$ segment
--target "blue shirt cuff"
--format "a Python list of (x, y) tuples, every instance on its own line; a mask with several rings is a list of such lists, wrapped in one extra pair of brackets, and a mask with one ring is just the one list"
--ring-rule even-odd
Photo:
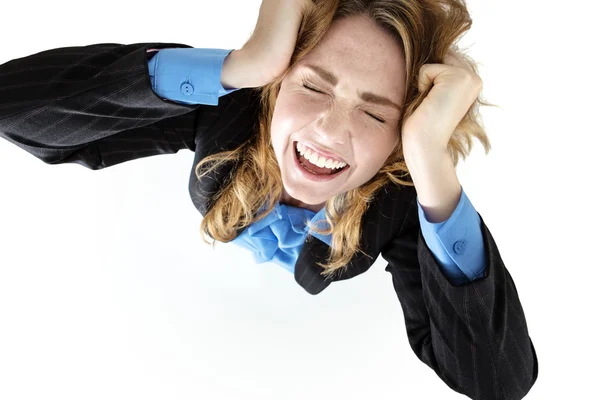
[(485, 275), (485, 252), (480, 217), (461, 186), (461, 196), (457, 206), (447, 221), (433, 223), (428, 221), (417, 197), (418, 213), (423, 237), (432, 253), (443, 268), (446, 276), (455, 283), (466, 283), (465, 278), (471, 281)]
[(205, 48), (167, 48), (159, 50), (148, 62), (149, 73), (153, 91), (158, 95), (167, 99), (185, 104), (195, 104), (218, 105), (218, 98), (240, 89), (234, 88), (225, 89), (221, 84), (221, 74), (224, 60), (233, 50)]

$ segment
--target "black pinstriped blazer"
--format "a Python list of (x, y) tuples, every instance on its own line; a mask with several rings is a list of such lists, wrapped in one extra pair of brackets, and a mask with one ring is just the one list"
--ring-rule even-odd
[[(195, 152), (194, 166), (206, 155), (222, 150), (232, 149), (249, 139), (258, 126), (258, 92), (253, 89), (242, 89), (220, 98), (218, 105), (186, 105), (162, 99), (153, 92), (148, 73), (146, 49), (191, 46), (173, 43), (150, 43), (122, 44), (104, 43), (86, 46), (56, 48), (13, 60), (0, 64), (0, 136), (48, 164), (74, 163), (96, 170), (139, 158), (162, 154), (173, 154), (184, 148)], [(384, 269), (391, 274), (393, 286), (403, 311), (410, 346), (420, 360), (431, 368), (450, 388), (475, 400), (522, 399), (537, 379), (538, 364), (516, 288), (490, 232), (481, 218), (481, 226), (486, 256), (486, 275), (461, 287), (449, 283), (424, 241), (420, 228), (414, 187), (400, 187), (388, 185), (380, 191), (364, 217), (361, 247), (370, 257), (357, 253), (344, 274), (331, 280), (325, 280), (314, 262), (326, 260), (328, 245), (308, 235), (295, 266), (295, 280), (310, 294), (318, 294), (333, 281), (348, 279), (365, 272), (381, 254), (388, 264)], [(192, 167), (189, 184), (190, 198), (203, 216), (210, 207), (214, 196), (234, 167), (230, 164), (198, 182)]]

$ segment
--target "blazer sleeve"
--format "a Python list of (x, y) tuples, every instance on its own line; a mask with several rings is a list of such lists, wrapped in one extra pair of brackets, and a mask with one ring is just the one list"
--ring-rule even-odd
[[(93, 170), (100, 169), (129, 160), (160, 154), (172, 154), (185, 147), (196, 152), (198, 128), (209, 128), (216, 119), (231, 118), (232, 107), (228, 116), (221, 115), (219, 106), (199, 104), (184, 104), (159, 97), (152, 89), (148, 68), (148, 49), (177, 48), (192, 48), (188, 45), (173, 43), (152, 43), (120, 44), (104, 43), (85, 46), (56, 48), (6, 62), (0, 66), (0, 135), (48, 164), (77, 163)], [(202, 124), (197, 124), (197, 119), (202, 119)]]
[(409, 343), (416, 356), (427, 365), (452, 389), (473, 399), (484, 400), (516, 400), (524, 397), (536, 381), (538, 373), (538, 362), (534, 347), (529, 335), (525, 317), (514, 282), (505, 266), (492, 236), (480, 215), (487, 269), (483, 276), (463, 285), (454, 285), (448, 280), (426, 244), (420, 228), (415, 197), (412, 201), (399, 231), (392, 241), (382, 249), (381, 255), (388, 263), (385, 270), (391, 273), (393, 285), (403, 311)]

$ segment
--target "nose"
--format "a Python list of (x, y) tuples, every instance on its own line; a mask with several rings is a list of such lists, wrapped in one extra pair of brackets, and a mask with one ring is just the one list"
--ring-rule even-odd
[(316, 133), (322, 138), (322, 142), (330, 145), (331, 149), (342, 151), (339, 146), (347, 142), (350, 131), (351, 111), (344, 107), (340, 106), (332, 106), (322, 112), (315, 126)]

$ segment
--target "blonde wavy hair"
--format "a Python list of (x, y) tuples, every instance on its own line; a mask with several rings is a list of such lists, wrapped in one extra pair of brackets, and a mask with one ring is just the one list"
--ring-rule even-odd
[[(246, 227), (263, 218), (273, 210), (283, 191), (283, 186), (279, 168), (271, 142), (270, 123), (281, 84), (286, 74), (320, 42), (333, 21), (348, 16), (365, 15), (396, 38), (402, 47), (406, 58), (406, 87), (398, 134), (403, 120), (412, 114), (429, 92), (418, 93), (418, 71), (424, 63), (441, 63), (448, 49), (452, 48), (466, 61), (477, 75), (476, 64), (455, 46), (454, 42), (471, 27), (472, 22), (464, 0), (313, 0), (313, 7), (305, 12), (299, 31), (296, 46), (287, 70), (272, 82), (256, 89), (260, 95), (259, 126), (257, 134), (234, 150), (208, 155), (196, 165), (195, 172), (198, 179), (227, 162), (240, 161), (229, 182), (221, 187), (211, 208), (204, 216), (200, 227), (202, 239), (208, 244), (206, 234), (216, 241), (229, 242), (237, 237), (237, 231)], [(376, 175), (365, 184), (328, 199), (324, 210), (328, 229), (320, 229), (307, 221), (309, 231), (331, 236), (330, 252), (326, 263), (316, 263), (323, 268), (321, 275), (330, 278), (349, 264), (354, 254), (359, 251), (366, 255), (359, 247), (362, 219), (377, 191), (390, 181), (398, 185), (414, 186), (403, 156), (402, 140), (398, 144)], [(491, 146), (482, 124), (478, 123), (480, 105), (495, 106), (482, 100), (480, 95), (459, 123), (448, 144), (448, 150), (456, 166), (461, 156), (464, 160), (471, 150), (473, 138), (479, 139), (487, 155)], [(200, 167), (210, 163), (204, 172), (199, 174)], [(259, 209), (266, 205), (266, 209), (257, 216)]]

